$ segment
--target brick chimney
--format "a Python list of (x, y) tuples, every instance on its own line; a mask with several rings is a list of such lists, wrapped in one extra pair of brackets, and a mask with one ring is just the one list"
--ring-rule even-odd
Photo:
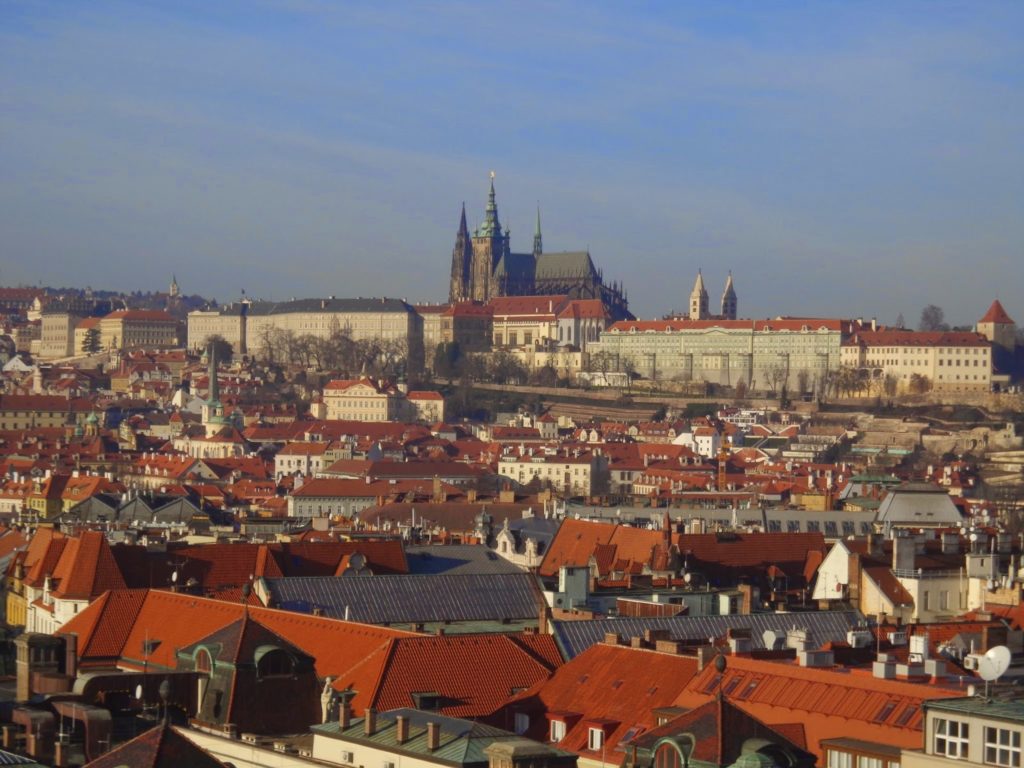
[(364, 716), (364, 734), (367, 736), (373, 736), (376, 732), (376, 716), (377, 714), (375, 709), (367, 706)]
[(440, 724), (435, 722), (427, 722), (427, 749), (432, 752), (437, 750), (440, 745)]
[(403, 744), (409, 739), (409, 730), (410, 726), (408, 718), (400, 714), (396, 719), (396, 742), (399, 744)]

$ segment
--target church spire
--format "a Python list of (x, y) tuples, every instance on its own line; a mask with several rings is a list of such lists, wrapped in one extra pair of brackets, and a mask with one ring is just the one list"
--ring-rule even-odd
[(449, 301), (453, 303), (463, 301), (467, 298), (472, 248), (467, 222), (465, 203), (463, 201), (459, 226), (455, 245), (453, 250), (450, 287)]
[(542, 254), (543, 250), (541, 228), (541, 222), (539, 204), (538, 204), (537, 209), (535, 230), (533, 242), (533, 252), (534, 256), (538, 256)]
[(706, 319), (708, 315), (709, 296), (704, 284), (700, 269), (690, 296), (689, 318), (692, 320), (699, 320)]
[(498, 215), (494, 182), (495, 174), (493, 170), (490, 173), (490, 187), (485, 214), (485, 221), (481, 226), (477, 234), (481, 237), (502, 237), (503, 234)]
[(721, 313), (724, 319), (735, 320), (737, 317), (737, 296), (734, 288), (731, 270), (728, 275), (721, 301)]

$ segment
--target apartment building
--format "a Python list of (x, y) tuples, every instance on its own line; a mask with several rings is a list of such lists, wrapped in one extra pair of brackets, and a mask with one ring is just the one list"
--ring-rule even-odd
[(992, 376), (991, 344), (981, 333), (895, 330), (860, 331), (843, 342), (840, 361), (844, 367), (864, 370), (868, 380), (883, 380), (889, 377), (894, 377), (899, 392), (932, 390), (954, 392), (985, 392), (991, 390)]

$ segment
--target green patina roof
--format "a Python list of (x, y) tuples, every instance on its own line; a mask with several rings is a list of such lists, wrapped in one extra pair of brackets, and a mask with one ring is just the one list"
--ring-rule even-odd
[(988, 700), (980, 696), (934, 700), (924, 701), (924, 706), (927, 711), (935, 711), (952, 712), (984, 718), (989, 718), (1018, 723), (1024, 722), (1024, 701), (1014, 700)]

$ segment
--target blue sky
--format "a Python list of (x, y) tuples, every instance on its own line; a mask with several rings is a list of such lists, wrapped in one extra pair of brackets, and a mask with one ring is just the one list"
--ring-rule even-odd
[(390, 295), (421, 301), (446, 299), (450, 255), (462, 200), (473, 223), (482, 219), (489, 170), (496, 171), (499, 209), (517, 250), (530, 248), (535, 206), (541, 207), (547, 250), (589, 248), (607, 277), (623, 279), (636, 314), (649, 318), (683, 306), (699, 267), (716, 299), (731, 268), (743, 315), (818, 314), (916, 320), (924, 304), (939, 304), (953, 323), (973, 323), (997, 295), (1017, 321), (1024, 322), (1024, 41), (1024, 3), (963, 2), (343, 3), (314, 0), (24, 3), (10, 0), (0, 5), (0, 282), (159, 289), (176, 273), (183, 290), (228, 300), (237, 296)]

